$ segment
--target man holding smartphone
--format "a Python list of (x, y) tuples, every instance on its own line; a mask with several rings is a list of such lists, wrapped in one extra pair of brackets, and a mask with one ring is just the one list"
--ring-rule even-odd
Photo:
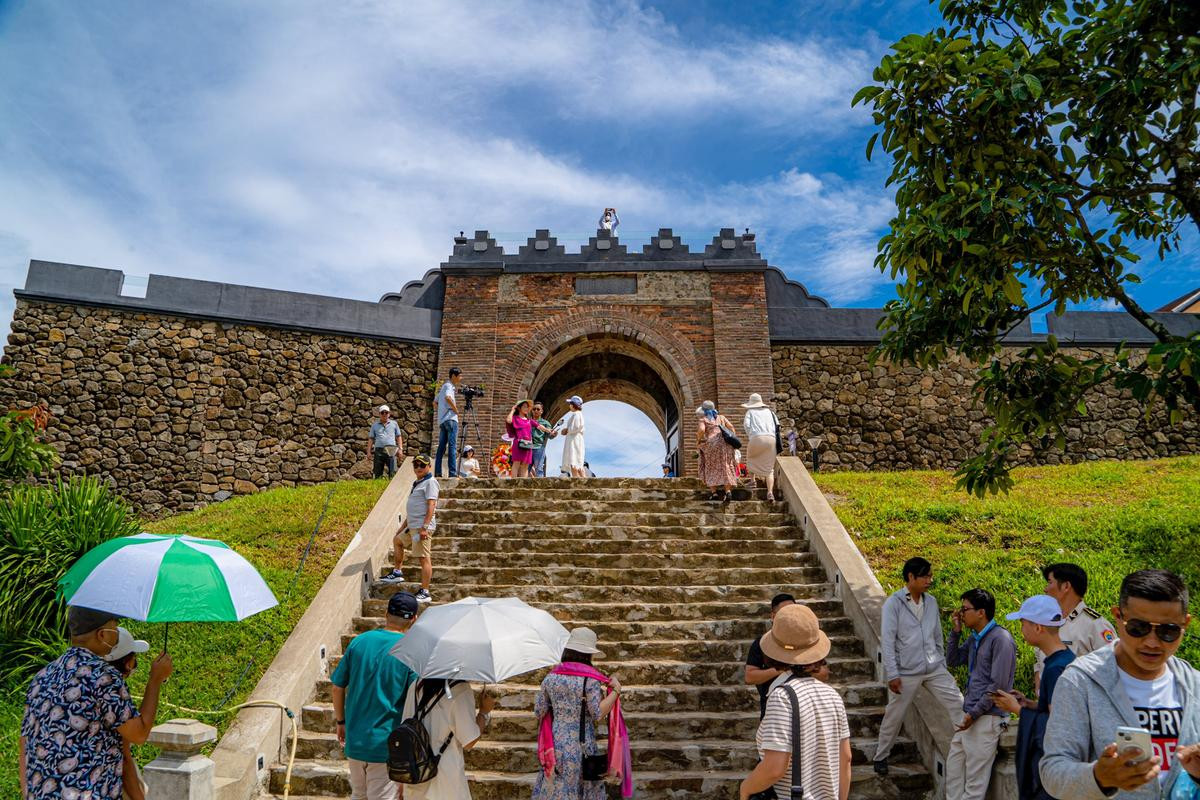
[[(1040, 771), (1044, 788), (1055, 798), (1169, 798), (1185, 767), (1181, 755), (1200, 740), (1200, 672), (1174, 656), (1190, 621), (1187, 590), (1179, 576), (1165, 570), (1143, 570), (1128, 575), (1121, 584), (1119, 604), (1112, 609), (1120, 637), (1114, 645), (1079, 658), (1065, 670), (1055, 689), (1054, 706), (1046, 731)], [(1130, 743), (1148, 739), (1151, 753), (1137, 756), (1117, 746), (1119, 728)]]

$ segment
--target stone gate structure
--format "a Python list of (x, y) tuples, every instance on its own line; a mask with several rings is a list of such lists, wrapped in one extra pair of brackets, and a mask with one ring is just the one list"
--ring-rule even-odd
[[(515, 253), (508, 253), (485, 231), (457, 237), (449, 260), (396, 293), (368, 302), (151, 275), (143, 297), (127, 288), (121, 271), (33, 261), (17, 304), (4, 360), (17, 370), (0, 388), (0, 401), (10, 407), (47, 403), (55, 417), (50, 433), (63, 455), (64, 471), (104, 475), (148, 514), (187, 509), (232, 493), (337, 479), (363, 460), (372, 408), (386, 401), (397, 411), (410, 455), (431, 447), (433, 389), (453, 365), (464, 370), (464, 383), (486, 389), (459, 436), (487, 452), (500, 437), (506, 410), (520, 397), (538, 398), (556, 420), (570, 395), (622, 400), (642, 410), (658, 427), (679, 474), (694, 474), (695, 408), (706, 398), (731, 413), (753, 391), (774, 399), (785, 430), (823, 438), (823, 464), (844, 470), (954, 467), (975, 448), (985, 420), (971, 400), (971, 367), (953, 363), (935, 372), (868, 363), (882, 311), (832, 307), (768, 263), (756, 250), (753, 234), (724, 229), (695, 253), (667, 228), (636, 248), (601, 230), (575, 253), (542, 229)], [(1200, 451), (1200, 429), (1193, 418), (1171, 428), (1112, 389), (1088, 399), (1090, 415), (1069, 432), (1067, 459), (1148, 457)], [(1092, 347), (1152, 344), (1148, 334), (1123, 313), (1073, 312), (1047, 321), (1060, 342)], [(1200, 329), (1197, 315), (1159, 314), (1165, 325), (1182, 333)], [(1006, 339), (1015, 348), (1041, 338), (1025, 324)]]

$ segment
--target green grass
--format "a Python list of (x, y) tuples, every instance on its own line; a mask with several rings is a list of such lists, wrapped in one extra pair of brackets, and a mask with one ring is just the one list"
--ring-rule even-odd
[[(959, 594), (968, 589), (981, 586), (997, 597), (997, 617), (1017, 609), (1023, 599), (1044, 589), (1040, 566), (1057, 561), (1072, 561), (1086, 568), (1089, 576), (1088, 603), (1110, 619), (1122, 577), (1133, 570), (1151, 567), (1171, 569), (1181, 575), (1191, 590), (1191, 614), (1200, 618), (1200, 456), (1136, 462), (1089, 462), (1075, 465), (1018, 469), (1014, 474), (1015, 486), (1009, 494), (979, 500), (955, 489), (953, 476), (946, 472), (820, 473), (815, 478), (889, 594), (902, 586), (901, 567), (906, 559), (919, 554), (934, 563), (935, 595), (943, 609), (957, 607)], [(1030, 689), (1033, 651), (1020, 640), (1019, 625), (1003, 621), (1021, 644), (1017, 686)], [(1200, 666), (1200, 619), (1193, 622), (1178, 655)]]
[[(251, 658), (253, 663), (229, 705), (241, 703), (255, 686), (386, 486), (385, 481), (344, 481), (338, 483), (272, 490), (231, 500), (196, 511), (146, 523), (146, 530), (161, 533), (180, 533), (225, 541), (258, 569), (282, 605), (237, 623), (171, 624), (168, 644), (174, 663), (174, 673), (162, 690), (158, 720), (194, 715), (171, 708), (166, 703), (202, 710), (216, 709)], [(12, 699), (0, 694), (0, 797), (16, 796), (16, 752), (24, 689)], [(132, 692), (141, 694), (152, 658), (162, 647), (165, 625), (127, 621), (122, 624), (153, 645), (129, 681)], [(287, 591), (298, 563), (331, 489), (329, 508), (300, 577), (286, 602)], [(223, 731), (233, 715), (202, 717)], [(144, 763), (155, 755), (152, 747), (138, 748), (138, 759)]]

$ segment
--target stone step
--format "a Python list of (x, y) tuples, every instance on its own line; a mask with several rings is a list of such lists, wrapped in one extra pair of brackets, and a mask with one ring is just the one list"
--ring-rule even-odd
[[(760, 585), (765, 571), (757, 567), (724, 567), (718, 562), (703, 569), (687, 567), (629, 568), (552, 566), (533, 568), (468, 566), (438, 563), (435, 551), (434, 582), (457, 583), (475, 583), (487, 586), (520, 584), (549, 585), (561, 588), (576, 586), (605, 586), (628, 583), (644, 585), (674, 586), (691, 585), (698, 579), (706, 579), (716, 585)], [(825, 581), (825, 572), (820, 566), (780, 566), (770, 569), (770, 575), (777, 581), (802, 584)], [(380, 576), (391, 570), (383, 566)]]
[[(817, 556), (805, 549), (785, 553), (704, 552), (682, 553), (605, 553), (583, 552), (587, 547), (587, 542), (578, 542), (579, 552), (555, 552), (536, 547), (527, 552), (500, 554), (456, 551), (442, 545), (441, 541), (435, 538), (434, 547), (435, 563), (487, 569), (498, 567), (540, 570), (547, 568), (589, 569), (658, 569), (671, 568), (695, 570), (706, 570), (714, 567), (729, 568), (757, 568), (761, 571), (785, 567), (805, 566), (819, 567)], [(406, 553), (406, 563), (414, 560), (411, 553)], [(389, 552), (388, 562), (394, 557)]]
[[(623, 703), (627, 713), (710, 713), (715, 709), (727, 712), (758, 712), (759, 696), (753, 688), (740, 683), (727, 685), (699, 685), (669, 684), (647, 685), (623, 684)], [(834, 672), (831, 685), (839, 691), (848, 707), (869, 707), (886, 705), (886, 686), (859, 676), (844, 678)], [(317, 697), (302, 709), (302, 724), (306, 730), (333, 732), (332, 706), (328, 698), (328, 680), (319, 682)], [(539, 689), (540, 679), (533, 683), (505, 683), (495, 687), (499, 693), (498, 709), (530, 712), (533, 708), (536, 694)]]
[(772, 525), (740, 526), (718, 523), (701, 525), (673, 524), (557, 524), (518, 528), (509, 520), (498, 522), (467, 522), (451, 516), (438, 519), (437, 536), (443, 541), (457, 538), (484, 541), (502, 538), (514, 538), (542, 540), (585, 540), (590, 542), (655, 540), (660, 539), (686, 539), (694, 541), (757, 539), (763, 541), (804, 539), (803, 531), (790, 520), (781, 520)]
[[(592, 512), (575, 511), (567, 504), (560, 510), (533, 510), (516, 506), (511, 509), (487, 511), (461, 510), (446, 514), (446, 522), (498, 524), (507, 526), (509, 531), (524, 530), (564, 525), (629, 526), (719, 526), (749, 528), (786, 525), (793, 522), (789, 513), (771, 512), (741, 511), (735, 503), (722, 506), (714, 504), (711, 510), (702, 513), (664, 510), (649, 512), (627, 512), (599, 510)], [(442, 516), (437, 523), (442, 525)]]
[[(719, 800), (737, 800), (739, 783), (746, 775), (745, 771), (688, 770), (676, 769), (659, 772), (638, 770), (634, 764), (634, 796), (642, 800), (678, 800), (682, 798), (699, 798)], [(853, 766), (850, 797), (854, 800), (889, 800), (901, 796), (917, 800), (933, 789), (930, 777), (923, 767), (910, 763), (892, 765), (888, 779), (876, 776), (870, 765)], [(314, 797), (349, 797), (348, 765), (339, 761), (304, 760), (296, 762), (291, 777), (292, 798), (302, 795)], [(530, 797), (536, 773), (491, 772), (477, 770), (468, 773), (472, 800), (526, 800)], [(282, 795), (285, 766), (277, 765), (271, 768), (267, 790), (276, 795)], [(619, 797), (619, 787), (609, 786), (606, 793), (609, 798)]]
[(571, 494), (568, 508), (561, 508), (552, 495), (547, 499), (534, 493), (530, 498), (443, 496), (438, 503), (438, 514), (448, 517), (467, 512), (486, 512), (491, 511), (522, 515), (529, 512), (569, 513), (636, 513), (737, 514), (788, 514), (786, 507), (781, 503), (756, 500), (731, 501), (727, 503), (699, 498), (649, 499), (634, 499), (626, 497), (599, 499), (584, 499)]
[[(516, 597), (540, 607), (557, 603), (625, 602), (633, 606), (645, 603), (675, 603), (732, 601), (767, 603), (776, 593), (787, 592), (799, 598), (827, 598), (832, 592), (832, 585), (823, 581), (807, 583), (776, 583), (774, 573), (765, 573), (764, 578), (772, 580), (754, 585), (631, 585), (622, 581), (600, 586), (563, 586), (524, 584), (482, 584), (474, 582), (456, 583), (438, 576), (435, 564), (435, 582), (432, 589), (436, 603), (449, 602), (467, 597)], [(399, 584), (376, 581), (369, 588), (369, 598), (386, 600), (399, 590), (414, 592), (418, 588), (416, 583)], [(813, 600), (806, 600), (816, 613), (841, 613), (839, 602), (830, 600), (824, 605)], [(406, 565), (405, 574), (412, 581), (418, 577), (418, 571)]]
[[(740, 770), (750, 772), (758, 761), (753, 731), (747, 736), (733, 742), (728, 734), (718, 730), (710, 737), (691, 737), (673, 740), (670, 736), (649, 738), (640, 736), (630, 730), (632, 760), (636, 769), (662, 771), (673, 769)], [(514, 772), (532, 772), (538, 768), (535, 733), (520, 741), (505, 740), (497, 737), (493, 718), (493, 728), (467, 755), (468, 770), (494, 770)], [(344, 755), (335, 734), (301, 731), (297, 739), (296, 758), (306, 760), (343, 761)], [(852, 759), (855, 764), (869, 763), (875, 751), (876, 737), (851, 737)], [(915, 742), (901, 737), (893, 749), (889, 761), (900, 763), (920, 759)]]
[(440, 527), (437, 533), (437, 549), (461, 555), (469, 553), (494, 554), (523, 553), (527, 552), (631, 554), (645, 555), (714, 552), (787, 554), (807, 551), (808, 543), (804, 537), (785, 538), (799, 533), (797, 529), (780, 527), (778, 539), (755, 535), (740, 539), (730, 538), (711, 539), (701, 536), (685, 538), (592, 538), (595, 529), (585, 526), (559, 529), (568, 533), (557, 539), (484, 535), (446, 536)]
[(571, 492), (608, 489), (662, 490), (666, 489), (698, 491), (705, 487), (697, 478), (617, 478), (613, 477), (580, 479), (479, 477), (474, 479), (451, 479), (445, 484), (449, 488), (459, 490), (486, 489), (490, 491), (500, 490), (533, 489), (538, 491), (563, 490)]
[[(615, 602), (536, 602), (536, 606), (561, 619), (584, 619), (594, 621), (635, 621), (676, 620), (712, 621), (722, 619), (763, 619), (765, 628), (769, 607), (767, 601), (745, 601), (741, 600), (711, 601), (689, 601), (673, 603), (646, 602), (633, 605), (629, 601)], [(791, 594), (807, 604), (817, 613), (840, 612), (839, 604), (827, 597), (831, 587), (827, 584), (810, 584), (793, 587)], [(363, 618), (381, 618), (386, 610), (387, 600), (383, 598), (371, 598), (363, 601)], [(441, 600), (448, 592), (439, 591), (437, 599)]]
[[(446, 499), (489, 500), (498, 498), (517, 499), (556, 498), (569, 495), (572, 500), (587, 501), (608, 500), (674, 502), (708, 501), (710, 490), (698, 484), (688, 487), (663, 489), (655, 488), (572, 488), (559, 482), (550, 482), (536, 485), (501, 489), (487, 489), (461, 484), (448, 488), (442, 483), (441, 497)], [(747, 485), (735, 488), (733, 502), (766, 501), (766, 489), (762, 487), (752, 490)]]

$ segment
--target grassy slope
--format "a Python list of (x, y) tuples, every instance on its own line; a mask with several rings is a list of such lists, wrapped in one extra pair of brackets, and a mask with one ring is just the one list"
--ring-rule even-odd
[[(1043, 589), (1040, 566), (1055, 561), (1074, 561), (1089, 573), (1088, 603), (1109, 617), (1123, 575), (1144, 567), (1169, 568), (1181, 574), (1192, 591), (1191, 613), (1200, 616), (1200, 456), (1140, 462), (1091, 462), (1077, 465), (1017, 470), (1015, 487), (1009, 495), (977, 499), (955, 490), (953, 477), (943, 472), (864, 473), (822, 473), (816, 479), (888, 592), (901, 587), (900, 569), (906, 558), (920, 554), (935, 565), (935, 595), (943, 609), (957, 607), (960, 592), (980, 585), (997, 596), (997, 618), (1016, 609), (1024, 598)], [(1178, 654), (1200, 666), (1200, 622), (1195, 620)], [(1028, 691), (1033, 659), (1031, 650), (1022, 643), (1017, 682)], [(1006, 623), (1020, 642), (1019, 623)]]
[[(190, 708), (206, 710), (215, 708), (240, 675), (249, 658), (254, 660), (230, 706), (246, 699), (386, 486), (384, 481), (349, 481), (290, 489), (271, 490), (146, 524), (147, 530), (163, 533), (181, 533), (223, 540), (257, 567), (282, 605), (239, 623), (177, 624), (170, 627), (169, 646), (176, 670), (164, 688), (161, 700)], [(17, 796), (16, 748), (23, 695), (0, 698), (0, 798)], [(305, 567), (289, 599), (285, 601), (291, 578), (332, 487), (332, 494), (328, 510)], [(152, 644), (151, 655), (162, 647), (164, 625), (126, 621), (125, 625)], [(150, 659), (144, 656), (129, 683), (139, 695), (148, 673)], [(160, 704), (159, 719), (191, 715)], [(223, 729), (231, 717), (203, 717)], [(154, 755), (152, 748), (139, 748), (139, 760), (144, 762)]]

